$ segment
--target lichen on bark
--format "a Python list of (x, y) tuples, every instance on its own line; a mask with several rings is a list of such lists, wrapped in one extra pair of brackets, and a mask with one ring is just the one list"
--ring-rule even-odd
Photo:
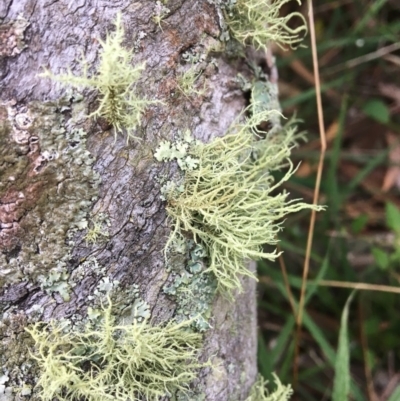
[[(83, 125), (89, 134), (88, 147), (95, 158), (95, 168), (102, 174), (102, 184), (94, 211), (107, 213), (110, 220), (109, 236), (105, 241), (85, 242), (85, 230), (75, 232), (73, 246), (60, 242), (61, 248), (53, 249), (67, 259), (65, 270), (69, 283), (75, 284), (69, 291), (69, 299), (59, 297), (54, 288), (62, 289), (56, 281), (40, 287), (34, 272), (23, 277), (26, 281), (18, 281), (22, 271), (10, 274), (10, 284), (0, 290), (0, 301), (8, 313), (29, 315), (24, 325), (29, 323), (33, 305), (39, 305), (41, 310), (32, 320), (48, 321), (65, 318), (79, 328), (87, 314), (94, 320), (98, 314), (98, 292), (113, 286), (116, 303), (121, 303), (121, 308), (115, 311), (115, 319), (131, 315), (130, 310), (137, 300), (129, 294), (137, 288), (151, 312), (154, 323), (166, 322), (175, 317), (198, 312), (190, 305), (182, 312), (172, 296), (165, 295), (163, 288), (173, 282), (176, 274), (167, 272), (163, 263), (163, 248), (171, 226), (166, 221), (165, 205), (159, 197), (160, 188), (155, 179), (161, 175), (172, 176), (176, 168), (174, 164), (163, 166), (153, 160), (153, 153), (160, 140), (173, 140), (180, 130), (190, 129), (197, 139), (208, 142), (216, 136), (222, 136), (245, 104), (245, 98), (235, 82), (237, 71), (252, 75), (241, 60), (228, 60), (221, 50), (218, 39), (221, 33), (221, 14), (208, 0), (168, 0), (169, 12), (161, 23), (162, 30), (152, 19), (154, 0), (102, 2), (55, 2), (23, 0), (10, 3), (9, 17), (23, 11), (29, 16), (30, 27), (26, 48), (14, 59), (7, 59), (7, 73), (2, 82), (5, 88), (0, 96), (6, 102), (16, 97), (17, 106), (24, 105), (30, 110), (32, 100), (57, 99), (66, 91), (61, 85), (35, 75), (45, 67), (57, 73), (63, 67), (70, 66), (73, 74), (80, 75), (80, 67), (77, 61), (83, 48), (88, 62), (98, 65), (100, 45), (95, 38), (104, 39), (107, 31), (111, 29), (117, 13), (122, 9), (126, 32), (125, 44), (135, 49), (133, 64), (147, 63), (137, 90), (148, 98), (161, 99), (167, 106), (150, 108), (144, 113), (139, 134), (145, 139), (139, 144), (126, 144), (125, 138), (118, 136), (116, 142), (109, 125), (100, 118)], [(193, 399), (231, 400), (233, 392), (243, 401), (255, 377), (256, 323), (255, 319), (254, 284), (243, 280), (248, 292), (239, 296), (237, 304), (229, 304), (218, 296), (212, 305), (209, 320), (210, 327), (205, 335), (203, 360), (217, 354), (223, 374), (215, 375), (208, 369), (201, 370), (197, 382), (193, 384)], [(202, 72), (200, 84), (206, 91), (185, 97), (179, 89), (179, 77), (194, 64)], [(96, 108), (94, 92), (86, 89), (83, 93), (88, 115)], [(19, 373), (12, 373), (6, 384), (13, 387), (12, 401), (18, 397)], [(62, 110), (51, 123), (58, 127), (64, 123), (58, 117), (69, 121), (69, 110)], [(43, 211), (44, 216), (58, 216), (57, 203), (49, 202), (50, 211)], [(228, 386), (229, 382), (239, 383), (240, 376), (244, 378), (235, 390)], [(244, 329), (234, 331), (231, 326), (240, 323)], [(59, 238), (70, 230), (62, 225)], [(78, 219), (71, 222), (79, 229), (82, 220)], [(44, 171), (55, 173), (48, 162)], [(38, 378), (37, 374), (28, 384), (33, 385)], [(37, 394), (32, 394), (31, 400), (37, 400)], [(56, 182), (51, 174), (48, 182)], [(78, 207), (76, 198), (71, 207)], [(9, 141), (7, 149), (14, 151)], [(234, 363), (236, 370), (228, 368)], [(29, 349), (30, 344), (21, 338)], [(19, 175), (23, 176), (26, 165)], [(58, 278), (52, 273), (51, 280)]]
[(20, 16), (14, 20), (6, 22), (0, 23), (0, 59), (3, 57), (11, 57), (16, 56), (21, 53), (26, 46), (24, 39), (25, 30), (29, 26), (29, 22), (21, 16)]
[(162, 325), (154, 326), (146, 318), (143, 322), (134, 321), (130, 323), (117, 323), (113, 313), (111, 300), (108, 299), (110, 305), (102, 310), (102, 318), (96, 326), (88, 324), (80, 331), (64, 331), (62, 324), (53, 322), (48, 329), (39, 323), (27, 329), (35, 341), (36, 351), (32, 356), (39, 364), (41, 371), (39, 382), (41, 400), (52, 401), (56, 396), (59, 401), (77, 401), (83, 399), (93, 401), (120, 400), (155, 400), (165, 396), (172, 396), (177, 391), (186, 392), (189, 384), (196, 376), (196, 370), (205, 365), (196, 361), (201, 341), (201, 335), (188, 330), (191, 321), (182, 322), (178, 324), (172, 321)]
[(0, 139), (0, 174), (2, 178), (0, 188), (0, 285), (5, 286), (26, 280), (35, 280), (41, 275), (47, 275), (51, 269), (61, 268), (63, 258), (71, 247), (67, 240), (67, 232), (82, 229), (86, 226), (86, 216), (98, 193), (99, 176), (92, 168), (94, 160), (86, 148), (86, 133), (67, 116), (78, 107), (67, 100), (51, 103), (32, 102), (25, 106), (10, 102), (0, 108), (3, 130), (3, 134)]

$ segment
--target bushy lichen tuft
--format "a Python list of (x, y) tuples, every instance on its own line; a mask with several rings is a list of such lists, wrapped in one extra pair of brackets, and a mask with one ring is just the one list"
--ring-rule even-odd
[(94, 216), (89, 224), (89, 227), (85, 236), (86, 244), (95, 244), (99, 241), (109, 239), (109, 234), (108, 229), (111, 224), (108, 217), (105, 213), (100, 213)]
[(165, 6), (162, 2), (158, 0), (155, 5), (152, 18), (153, 22), (157, 24), (162, 31), (161, 23), (165, 17), (166, 18), (169, 14), (171, 10)]
[(278, 377), (274, 374), (274, 382), (277, 388), (272, 392), (268, 392), (267, 387), (268, 383), (260, 374), (252, 388), (248, 398), (247, 397), (246, 401), (288, 401), (293, 393), (290, 385), (286, 386), (281, 383)]
[(195, 66), (191, 66), (191, 67), (178, 77), (177, 80), (179, 90), (187, 97), (194, 96), (194, 95), (201, 96), (205, 94), (205, 87), (204, 82), (199, 88), (199, 83), (198, 81), (202, 74), (202, 70), (198, 71)]
[[(235, 39), (245, 45), (251, 45), (258, 49), (266, 49), (272, 41), (280, 46), (287, 45), (294, 46), (301, 42), (307, 31), (306, 23), (303, 15), (299, 12), (294, 12), (284, 16), (280, 16), (280, 11), (283, 5), (292, 0), (236, 0), (226, 5), (225, 14), (226, 21), (230, 32)], [(294, 18), (298, 18), (302, 24), (296, 28), (289, 28), (288, 22)], [(295, 0), (300, 4), (301, 0)]]
[(115, 135), (120, 132), (126, 129), (128, 135), (127, 139), (136, 138), (132, 132), (141, 122), (142, 115), (146, 107), (158, 102), (141, 98), (135, 91), (135, 87), (145, 67), (144, 63), (134, 66), (131, 65), (131, 60), (134, 52), (126, 49), (122, 45), (124, 35), (124, 31), (120, 14), (118, 14), (115, 24), (116, 29), (114, 33), (108, 34), (104, 42), (99, 40), (102, 47), (102, 52), (100, 58), (100, 63), (96, 75), (89, 76), (88, 70), (89, 66), (87, 61), (82, 58), (82, 76), (74, 76), (71, 71), (64, 75), (55, 75), (47, 70), (43, 75), (64, 83), (77, 87), (90, 87), (96, 89), (100, 96), (98, 108), (89, 116), (98, 117), (103, 117), (115, 128)]
[[(245, 260), (263, 258), (274, 260), (279, 256), (276, 250), (270, 253), (263, 251), (262, 246), (266, 244), (278, 244), (277, 233), (281, 230), (282, 220), (287, 214), (312, 207), (295, 199), (288, 200), (288, 192), (275, 193), (277, 188), (291, 176), (295, 170), (289, 158), (291, 150), (296, 140), (295, 127), (290, 126), (282, 134), (263, 140), (255, 141), (255, 135), (261, 134), (257, 128), (261, 122), (268, 120), (274, 112), (266, 111), (254, 114), (242, 123), (232, 125), (225, 137), (215, 139), (207, 144), (196, 142), (187, 152), (198, 160), (198, 168), (186, 171), (183, 192), (172, 191), (167, 196), (167, 213), (175, 225), (165, 249), (184, 231), (192, 233), (196, 241), (201, 241), (206, 247), (209, 257), (209, 266), (205, 271), (212, 271), (218, 282), (218, 290), (231, 296), (231, 290), (242, 287), (240, 276), (257, 277), (246, 266)], [(287, 172), (279, 182), (275, 182), (272, 172), (285, 166), (289, 166)]]
[(191, 321), (180, 323), (170, 322), (163, 326), (152, 326), (147, 319), (140, 323), (136, 320), (129, 324), (117, 324), (113, 318), (111, 301), (109, 306), (103, 310), (103, 320), (95, 327), (87, 326), (83, 331), (65, 332), (61, 324), (54, 322), (47, 327), (42, 323), (37, 323), (28, 330), (35, 342), (36, 351), (32, 355), (42, 370), (38, 382), (41, 399), (50, 401), (56, 397), (59, 401), (77, 401), (83, 399), (87, 401), (103, 401), (108, 400), (119, 401), (148, 399), (153, 400), (166, 395), (170, 396), (177, 390), (186, 391), (190, 382), (196, 377), (196, 369), (203, 366), (194, 361), (201, 341), (202, 336), (187, 329)]

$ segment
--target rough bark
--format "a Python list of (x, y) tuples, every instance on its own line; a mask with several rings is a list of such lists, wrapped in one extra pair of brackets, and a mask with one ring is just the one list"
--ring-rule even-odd
[[(153, 322), (160, 323), (172, 318), (177, 306), (161, 289), (172, 280), (164, 265), (164, 247), (171, 228), (166, 218), (165, 204), (160, 198), (159, 176), (172, 174), (177, 166), (158, 163), (152, 155), (161, 140), (172, 140), (179, 130), (190, 129), (196, 138), (204, 142), (223, 134), (245, 105), (245, 97), (234, 81), (238, 72), (246, 73), (246, 68), (241, 61), (210, 49), (218, 47), (221, 31), (221, 15), (217, 7), (206, 0), (169, 0), (167, 5), (170, 11), (159, 25), (153, 19), (156, 3), (152, 0), (4, 0), (0, 5), (0, 101), (0, 346), (0, 377), (8, 376), (2, 387), (14, 392), (0, 395), (0, 400), (37, 399), (34, 392), (22, 397), (21, 387), (35, 385), (37, 373), (27, 351), (33, 344), (23, 328), (33, 322), (64, 318), (84, 320), (94, 292), (101, 283), (120, 281), (117, 290), (128, 304), (139, 297), (149, 304)], [(96, 105), (95, 91), (83, 90), (84, 100), (76, 102), (77, 89), (71, 94), (66, 86), (38, 75), (44, 67), (56, 73), (67, 67), (79, 75), (81, 52), (94, 67), (99, 59), (99, 38), (105, 39), (118, 11), (122, 12), (127, 48), (135, 48), (134, 63), (147, 62), (138, 88), (147, 99), (157, 99), (165, 103), (148, 107), (140, 130), (141, 142), (129, 142), (120, 134), (114, 142), (114, 133), (106, 121), (86, 118)], [(218, 369), (202, 368), (196, 385), (209, 401), (245, 400), (256, 375), (256, 331), (255, 282), (244, 279), (244, 292), (237, 295), (233, 303), (218, 295), (213, 302), (209, 330), (205, 332), (201, 360), (211, 359)], [(206, 88), (205, 95), (184, 96), (178, 88), (177, 77), (185, 70), (181, 55), (188, 50), (203, 56), (202, 67)], [(95, 244), (87, 244), (85, 222), (104, 212), (109, 222), (109, 236)]]

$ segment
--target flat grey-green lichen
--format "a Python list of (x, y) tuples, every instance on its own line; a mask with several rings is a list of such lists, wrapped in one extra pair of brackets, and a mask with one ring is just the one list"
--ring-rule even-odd
[[(65, 100), (55, 103), (31, 103), (25, 106), (11, 103), (0, 105), (0, 279), (0, 287), (25, 280), (33, 280), (41, 276), (47, 276), (51, 269), (62, 270), (65, 266), (64, 259), (70, 248), (66, 233), (87, 227), (86, 216), (97, 194), (100, 177), (92, 168), (93, 159), (86, 149), (86, 134), (82, 129), (78, 128), (75, 121), (80, 118), (82, 112), (79, 107)], [(69, 119), (65, 117), (64, 113), (73, 115)]]
[(186, 130), (183, 134), (181, 132), (178, 139), (173, 143), (166, 141), (162, 141), (153, 156), (159, 161), (169, 161), (176, 160), (179, 166), (182, 171), (191, 170), (198, 167), (198, 159), (191, 157), (188, 153), (189, 146), (195, 141), (191, 134), (190, 130)]
[(88, 296), (91, 305), (88, 309), (88, 318), (94, 323), (101, 315), (105, 304), (108, 303), (108, 297), (111, 301), (113, 306), (113, 313), (117, 318), (117, 319), (125, 324), (130, 324), (135, 321), (142, 322), (145, 320), (150, 319), (151, 315), (149, 305), (141, 298), (138, 285), (134, 284), (121, 289), (119, 281), (115, 280), (111, 280), (106, 276), (101, 279), (94, 290), (92, 295)]
[[(211, 273), (205, 273), (207, 253), (201, 244), (196, 244), (192, 241), (187, 241), (182, 238), (175, 241), (175, 245), (169, 251), (167, 268), (171, 270), (172, 282), (166, 285), (163, 290), (167, 294), (175, 298), (177, 306), (175, 313), (175, 319), (179, 322), (187, 320), (193, 320), (192, 327), (201, 332), (208, 330), (211, 327), (208, 321), (211, 311), (211, 305), (216, 293), (217, 284), (215, 279)], [(181, 263), (174, 251), (182, 254), (187, 264)]]
[[(208, 256), (206, 249), (200, 243), (196, 244), (183, 236), (175, 238), (170, 247), (166, 248), (166, 258), (167, 270), (171, 272), (170, 280), (163, 290), (167, 294), (175, 298), (177, 306), (174, 318), (178, 321), (193, 320), (192, 327), (201, 332), (208, 330), (211, 326), (208, 322), (212, 303), (216, 293), (217, 283), (213, 274), (209, 272), (205, 272)], [(192, 136), (190, 130), (180, 132), (175, 142), (163, 141), (155, 152), (154, 157), (159, 161), (176, 161), (180, 169), (176, 177), (163, 183), (161, 187), (161, 199), (165, 200), (174, 194), (183, 193), (184, 185), (184, 177), (183, 172), (192, 170), (198, 167), (199, 160), (188, 154), (189, 147), (196, 142)]]
[(42, 274), (37, 277), (41, 287), (46, 293), (51, 294), (56, 291), (62, 298), (66, 302), (70, 300), (70, 296), (71, 290), (75, 287), (87, 276), (96, 277), (98, 281), (98, 285), (93, 292), (94, 296), (101, 295), (100, 291), (104, 290), (107, 293), (118, 286), (119, 282), (115, 281), (110, 281), (104, 266), (100, 266), (96, 258), (92, 256), (83, 261), (76, 267), (74, 269), (71, 275), (68, 272), (66, 267), (68, 261), (71, 257), (70, 253), (66, 253), (64, 257), (57, 262), (56, 266), (51, 269), (47, 274)]

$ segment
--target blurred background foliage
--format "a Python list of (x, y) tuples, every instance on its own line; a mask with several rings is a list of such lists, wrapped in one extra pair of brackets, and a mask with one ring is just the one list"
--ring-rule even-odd
[[(348, 396), (333, 394), (335, 371), (342, 369), (341, 379), (348, 375), (351, 398), (358, 401), (400, 401), (400, 107), (400, 0), (319, 0), (313, 2), (327, 146), (319, 202), (328, 206), (327, 212), (317, 214), (301, 331), (296, 336), (296, 315), (299, 301), (310, 216), (309, 211), (287, 218), (280, 236), (280, 247), (283, 253), (279, 263), (259, 262), (259, 371), (269, 380), (275, 371), (284, 383), (293, 383), (295, 388), (293, 400), (310, 401), (324, 400), (345, 401)], [(300, 127), (308, 132), (308, 142), (294, 152), (293, 160), (302, 164), (286, 187), (293, 197), (301, 197), (312, 202), (321, 145), (319, 133), (310, 37), (306, 37), (304, 46), (294, 51), (274, 48), (279, 74), (280, 97), (284, 115), (289, 117), (295, 113), (303, 121)], [(339, 336), (350, 361), (350, 374), (346, 374), (346, 359), (339, 359), (338, 346)], [(344, 311), (346, 302), (356, 285), (364, 287), (355, 292), (352, 302)], [(349, 312), (348, 327), (341, 322), (342, 311)], [(299, 9), (294, 1), (287, 4), (286, 13)], [(308, 3), (303, 0), (302, 11), (307, 19)]]

